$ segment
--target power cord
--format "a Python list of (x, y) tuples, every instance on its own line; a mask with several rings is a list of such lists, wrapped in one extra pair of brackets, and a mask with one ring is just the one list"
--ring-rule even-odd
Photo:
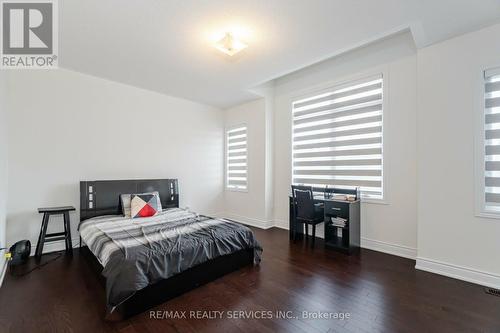
[(29, 270), (20, 274), (15, 274), (13, 267), (12, 265), (10, 268), (10, 272), (12, 276), (17, 277), (21, 277), (25, 276), (38, 269), (40, 269), (45, 266), (52, 262), (56, 261), (58, 259), (62, 256), (62, 251), (58, 252), (57, 251), (57, 256), (41, 264), (40, 264)]

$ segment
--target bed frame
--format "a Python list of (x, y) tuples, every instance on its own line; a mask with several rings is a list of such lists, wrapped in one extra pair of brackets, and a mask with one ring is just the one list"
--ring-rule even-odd
[[(107, 313), (106, 320), (121, 320), (142, 312), (157, 305), (161, 304), (173, 298), (245, 266), (252, 265), (254, 258), (253, 249), (247, 249), (213, 259), (189, 269), (167, 279), (162, 280), (139, 291), (121, 305), (111, 314)], [(178, 179), (158, 179), (156, 180), (121, 180), (87, 181), (80, 182), (80, 222), (89, 218), (105, 215), (121, 215), (122, 211), (120, 199), (120, 194), (127, 193), (141, 193), (155, 191), (159, 192), (163, 208), (174, 208), (179, 207)], [(83, 255), (88, 258), (92, 266), (99, 274), (101, 282), (105, 285), (105, 278), (100, 274), (103, 268), (87, 246), (80, 249)]]

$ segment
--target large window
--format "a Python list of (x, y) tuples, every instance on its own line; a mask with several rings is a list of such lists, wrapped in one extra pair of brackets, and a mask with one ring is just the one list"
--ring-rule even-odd
[(484, 193), (484, 210), (487, 212), (500, 213), (500, 68), (493, 70), (485, 71), (484, 120)]
[(375, 199), (383, 199), (383, 81), (382, 74), (374, 77), (340, 86), (294, 101), (292, 105), (293, 111), (293, 136), (292, 143), (293, 183), (323, 187), (327, 185), (347, 188), (360, 187), (362, 198)]
[(245, 191), (247, 190), (247, 127), (244, 125), (231, 128), (226, 132), (226, 189)]

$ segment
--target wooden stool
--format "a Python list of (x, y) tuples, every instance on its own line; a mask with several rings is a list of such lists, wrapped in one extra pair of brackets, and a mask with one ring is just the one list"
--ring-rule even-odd
[[(71, 206), (66, 206), (64, 207), (38, 208), (38, 212), (44, 214), (43, 216), (41, 228), (40, 233), (38, 240), (35, 254), (36, 258), (40, 258), (43, 251), (43, 247), (45, 242), (51, 242), (60, 240), (64, 239), (65, 241), (66, 252), (72, 255), (72, 247), (70, 217), (68, 212), (77, 210)], [(52, 233), (48, 234), (46, 233), (48, 225), (49, 219), (51, 215), (63, 215), (64, 225), (64, 232)]]

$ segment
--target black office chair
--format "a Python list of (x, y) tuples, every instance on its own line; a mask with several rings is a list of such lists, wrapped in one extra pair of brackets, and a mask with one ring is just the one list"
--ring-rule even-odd
[(324, 206), (322, 203), (318, 204), (314, 204), (313, 190), (311, 186), (292, 185), (293, 209), (294, 216), (293, 231), (293, 240), (296, 240), (297, 223), (304, 223), (306, 231), (305, 233), (307, 241), (308, 235), (308, 226), (312, 224), (312, 238), (313, 236), (312, 246), (314, 246), (316, 227), (317, 224), (324, 222)]

